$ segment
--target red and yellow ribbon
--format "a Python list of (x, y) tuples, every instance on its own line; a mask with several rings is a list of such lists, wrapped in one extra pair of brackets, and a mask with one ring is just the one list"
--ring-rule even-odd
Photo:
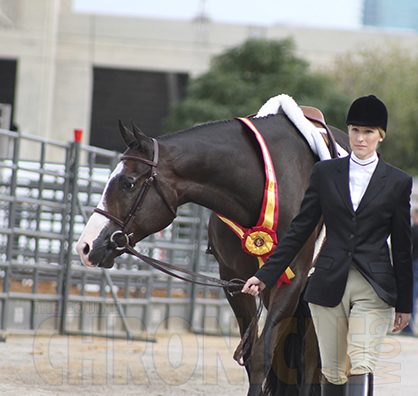
[[(263, 202), (259, 219), (255, 227), (249, 229), (242, 227), (234, 222), (220, 215), (218, 215), (241, 239), (243, 249), (248, 253), (257, 257), (259, 262), (260, 267), (263, 265), (274, 250), (278, 242), (277, 238), (278, 212), (279, 205), (278, 194), (277, 181), (272, 160), (268, 149), (263, 137), (251, 121), (245, 118), (236, 118), (246, 125), (254, 133), (262, 151), (265, 167), (266, 181), (265, 185)], [(289, 266), (278, 282), (278, 288), (283, 283), (291, 284), (290, 280), (295, 276)]]

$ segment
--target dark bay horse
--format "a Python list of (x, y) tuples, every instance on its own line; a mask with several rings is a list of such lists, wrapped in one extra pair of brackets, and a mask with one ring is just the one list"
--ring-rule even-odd
[[(161, 137), (154, 141), (142, 134), (135, 126), (132, 132), (120, 124), (120, 132), (129, 147), (109, 179), (97, 211), (91, 217), (77, 244), (77, 250), (85, 266), (113, 267), (115, 257), (123, 253), (122, 244), (114, 240), (118, 230), (125, 226), (127, 234), (119, 234), (132, 245), (151, 234), (163, 229), (171, 223), (179, 206), (189, 201), (213, 210), (209, 226), (209, 238), (213, 253), (218, 261), (221, 279), (228, 280), (239, 278), (245, 280), (254, 274), (258, 267), (258, 259), (244, 252), (239, 238), (214, 213), (219, 214), (244, 227), (251, 228), (257, 223), (262, 204), (265, 179), (264, 163), (260, 148), (253, 133), (236, 119), (200, 125), (187, 130)], [(317, 345), (307, 306), (300, 297), (306, 284), (311, 265), (316, 234), (312, 236), (290, 266), (295, 274), (291, 284), (285, 284), (264, 294), (264, 303), (269, 312), (261, 336), (250, 339), (250, 348), (243, 356), (250, 383), (249, 395), (320, 395)], [(288, 229), (292, 220), (299, 210), (301, 201), (308, 185), (312, 167), (318, 159), (312, 152), (304, 138), (284, 114), (280, 113), (252, 120), (263, 136), (270, 151), (276, 173), (279, 193), (279, 222), (277, 232), (279, 241)], [(238, 321), (242, 336), (256, 314), (256, 301), (252, 296), (242, 294), (226, 295)], [(348, 149), (348, 136), (341, 131), (333, 129), (336, 140), (343, 148)], [(140, 207), (132, 212), (131, 207)]]

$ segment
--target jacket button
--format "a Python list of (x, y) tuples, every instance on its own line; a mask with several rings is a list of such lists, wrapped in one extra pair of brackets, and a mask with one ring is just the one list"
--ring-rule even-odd
[(355, 215), (352, 219), (353, 222), (356, 222), (356, 218)]
[(351, 240), (355, 238), (355, 235), (353, 234), (352, 233), (349, 237)]
[(351, 257), (353, 253), (352, 252), (348, 252), (348, 257)]

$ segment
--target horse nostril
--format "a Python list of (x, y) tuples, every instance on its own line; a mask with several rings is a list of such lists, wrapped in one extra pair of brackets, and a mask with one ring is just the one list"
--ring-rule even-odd
[(84, 255), (88, 255), (90, 251), (90, 249), (89, 244), (86, 243), (83, 249), (83, 253)]

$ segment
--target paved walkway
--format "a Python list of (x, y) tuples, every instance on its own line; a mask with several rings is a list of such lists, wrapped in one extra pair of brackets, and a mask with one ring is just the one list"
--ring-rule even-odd
[(375, 375), (375, 396), (412, 396), (418, 394), (418, 337), (396, 336), (387, 336), (383, 352), (379, 361), (380, 365), (376, 370)]
[[(165, 334), (157, 337), (157, 343), (140, 341), (112, 340), (103, 338), (48, 336), (8, 336), (5, 342), (0, 342), (0, 394), (8, 396), (103, 396), (107, 395), (186, 396), (246, 396), (248, 387), (245, 371), (232, 358), (232, 352), (239, 341), (236, 337), (197, 336), (192, 334)], [(380, 362), (375, 373), (375, 396), (410, 396), (418, 394), (418, 337), (390, 336), (386, 339)]]

